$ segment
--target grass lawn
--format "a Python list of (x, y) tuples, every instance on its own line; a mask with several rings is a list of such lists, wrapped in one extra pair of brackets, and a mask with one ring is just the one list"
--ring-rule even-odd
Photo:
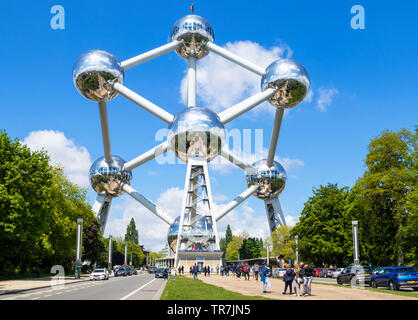
[(322, 283), (313, 281), (312, 283), (323, 285), (327, 285), (340, 287), (349, 289), (358, 290), (367, 290), (377, 292), (402, 296), (406, 296), (411, 297), (418, 298), (418, 293), (412, 292), (391, 290), (367, 287), (362, 287), (365, 289), (353, 288), (348, 285), (342, 285), (326, 283)]
[(163, 300), (274, 300), (259, 296), (248, 296), (238, 293), (226, 290), (223, 288), (208, 284), (207, 284), (200, 280), (196, 280), (182, 276), (176, 276), (176, 280), (169, 279), (164, 291), (160, 299)]

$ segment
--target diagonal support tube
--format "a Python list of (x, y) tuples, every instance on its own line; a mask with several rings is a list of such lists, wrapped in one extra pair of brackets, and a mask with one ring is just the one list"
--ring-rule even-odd
[(246, 190), (243, 192), (233, 200), (226, 205), (220, 213), (216, 216), (216, 220), (217, 222), (226, 215), (243, 202), (249, 197), (258, 189), (259, 185), (258, 184), (250, 187)]
[(113, 162), (112, 157), (110, 141), (109, 127), (108, 120), (107, 110), (107, 106), (105, 101), (101, 101), (97, 104), (99, 104), (100, 118), (101, 123), (102, 135), (104, 149), (104, 153), (105, 161), (109, 164)]
[(157, 216), (171, 226), (174, 222), (174, 220), (169, 216), (160, 208), (157, 206), (151, 201), (138, 192), (130, 186), (126, 184), (122, 187), (129, 195), (140, 203)]
[(138, 65), (160, 56), (164, 54), (172, 51), (176, 49), (181, 45), (183, 41), (178, 41), (176, 40), (169, 43), (154, 49), (146, 52), (134, 57), (121, 62), (121, 67), (124, 71), (125, 70), (132, 68)]
[(247, 174), (249, 174), (253, 173), (254, 169), (251, 165), (241, 158), (236, 155), (230, 150), (228, 148), (224, 147), (221, 151), (221, 156), (235, 165), (244, 170), (245, 170)]
[(284, 110), (281, 106), (280, 108), (277, 108), (275, 116), (274, 124), (271, 138), (270, 143), (267, 159), (267, 164), (270, 168), (273, 165), (277, 144), (281, 126)]
[(267, 88), (265, 91), (258, 93), (235, 105), (229, 108), (218, 114), (221, 122), (225, 124), (231, 121), (239, 116), (255, 107), (268, 99), (273, 96), (277, 89), (271, 88)]
[(166, 141), (142, 154), (136, 158), (128, 162), (126, 162), (123, 168), (125, 170), (130, 171), (135, 168), (159, 156), (163, 154), (167, 151), (169, 147), (169, 143)]
[(211, 42), (207, 42), (206, 46), (209, 50), (230, 61), (235, 63), (248, 70), (258, 75), (262, 76), (266, 73), (265, 69), (235, 54), (234, 54), (223, 48), (218, 46)]
[(139, 106), (152, 114), (166, 123), (170, 124), (174, 121), (174, 116), (146, 99), (121, 84), (116, 82), (117, 83), (112, 83), (113, 88), (119, 93), (126, 98)]

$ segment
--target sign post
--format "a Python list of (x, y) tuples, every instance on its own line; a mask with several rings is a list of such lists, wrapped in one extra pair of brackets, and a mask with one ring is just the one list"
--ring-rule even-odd
[(358, 233), (358, 221), (352, 221), (352, 225), (353, 243), (353, 250), (354, 264), (355, 266), (359, 266), (359, 252)]

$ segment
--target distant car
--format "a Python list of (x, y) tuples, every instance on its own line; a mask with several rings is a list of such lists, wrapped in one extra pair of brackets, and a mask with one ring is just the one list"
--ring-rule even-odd
[(156, 273), (157, 272), (157, 268), (154, 266), (150, 266), (148, 270), (148, 273), (153, 274), (151, 273)]
[(156, 270), (155, 274), (155, 278), (164, 278), (164, 269), (160, 268)]
[(274, 268), (272, 271), (272, 277), (277, 278), (284, 278), (284, 273), (285, 275), (286, 269), (284, 268)]
[(322, 269), (320, 268), (314, 268), (314, 277), (319, 277), (319, 275)]
[(95, 269), (90, 275), (90, 280), (108, 280), (109, 278), (109, 274), (106, 268), (102, 268), (104, 269)]
[(117, 277), (122, 276), (126, 276), (127, 274), (125, 268), (124, 268), (121, 266), (114, 271), (114, 276)]
[(132, 269), (127, 265), (124, 266), (124, 267), (126, 271), (126, 274), (130, 276), (131, 274), (132, 276)]
[(342, 271), (343, 270), (345, 269), (343, 268), (339, 268), (335, 270), (332, 275), (332, 278), (337, 278), (337, 277)]
[(333, 276), (334, 271), (335, 273), (335, 269), (329, 269), (331, 268), (327, 269), (326, 274), (326, 278), (332, 278)]
[(370, 285), (371, 281), (371, 271), (370, 267), (366, 266), (350, 266), (345, 268), (344, 268), (342, 272), (337, 276), (337, 284), (365, 284)]
[(328, 269), (326, 268), (322, 268), (318, 276), (320, 277), (318, 278), (326, 278), (326, 273)]
[(131, 267), (132, 273), (133, 275), (137, 275), (137, 270), (133, 267)]
[(418, 291), (418, 274), (416, 269), (412, 267), (385, 267), (376, 269), (372, 277), (371, 282), (371, 286), (375, 288), (380, 287), (387, 287), (392, 290), (398, 290), (402, 288), (411, 288), (416, 291)]

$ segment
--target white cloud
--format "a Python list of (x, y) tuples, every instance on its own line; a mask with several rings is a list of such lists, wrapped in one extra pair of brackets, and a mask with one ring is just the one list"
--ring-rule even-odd
[(63, 132), (51, 130), (42, 130), (38, 131), (33, 131), (21, 142), (27, 145), (31, 150), (38, 151), (43, 149), (48, 152), (53, 165), (64, 167), (64, 172), (70, 181), (82, 187), (88, 187), (89, 185), (88, 172), (91, 164), (90, 155), (88, 151), (85, 147), (76, 145), (73, 140), (67, 138)]
[(286, 224), (291, 227), (295, 226), (298, 221), (299, 221), (299, 217), (287, 215), (286, 217), (285, 215)]
[[(197, 81), (197, 94), (204, 107), (208, 107), (217, 112), (221, 111), (233, 105), (250, 96), (260, 92), (260, 76), (257, 75), (215, 54), (210, 54), (198, 62)], [(269, 49), (263, 47), (257, 42), (247, 41), (228, 42), (224, 48), (264, 68), (274, 61), (280, 58), (290, 58), (294, 52), (286, 45), (275, 46)], [(184, 104), (187, 100), (187, 73), (181, 81), (181, 97)], [(276, 109), (265, 103), (254, 109), (257, 113), (263, 110), (273, 114)]]
[(320, 111), (324, 112), (329, 105), (331, 105), (333, 97), (339, 93), (338, 89), (333, 88), (329, 88), (321, 87), (318, 90), (319, 96), (317, 102), (317, 107)]

